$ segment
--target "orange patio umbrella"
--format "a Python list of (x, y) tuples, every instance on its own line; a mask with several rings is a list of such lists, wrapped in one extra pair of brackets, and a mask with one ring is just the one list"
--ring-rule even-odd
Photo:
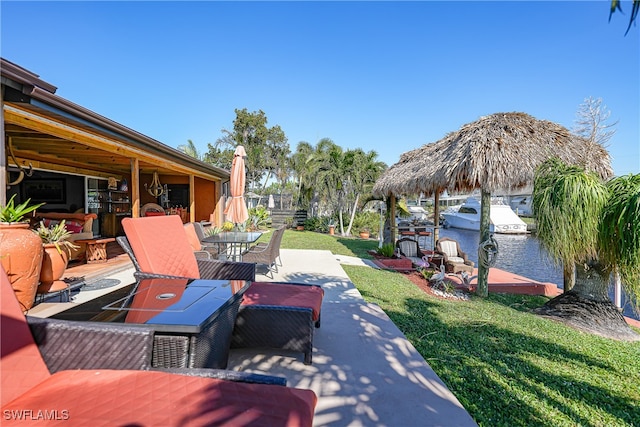
[(235, 151), (230, 174), (230, 182), (231, 198), (227, 204), (224, 213), (229, 221), (235, 223), (244, 223), (248, 218), (248, 214), (246, 205), (244, 199), (244, 189), (246, 180), (245, 173), (245, 161), (246, 153), (243, 146), (238, 146)]

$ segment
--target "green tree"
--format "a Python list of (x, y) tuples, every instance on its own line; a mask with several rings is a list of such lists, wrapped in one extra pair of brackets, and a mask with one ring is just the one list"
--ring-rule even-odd
[(234, 148), (230, 148), (226, 143), (220, 143), (220, 139), (214, 144), (208, 143), (208, 152), (204, 156), (204, 161), (213, 165), (221, 168), (226, 170), (230, 170), (232, 165), (233, 158), (234, 152)]
[(612, 272), (617, 272), (623, 277), (625, 289), (637, 304), (639, 274), (640, 245), (640, 175), (616, 178), (606, 184), (594, 173), (586, 172), (584, 168), (565, 164), (556, 157), (540, 165), (537, 171), (534, 182), (533, 203), (538, 229), (537, 234), (541, 244), (553, 259), (566, 265), (575, 265), (576, 276), (575, 285), (572, 289), (551, 300), (537, 311), (541, 314), (555, 317), (575, 326), (614, 338), (627, 339), (640, 339), (628, 326), (622, 316), (609, 299), (607, 293)]
[(361, 209), (364, 205), (371, 197), (371, 191), (375, 182), (386, 168), (386, 164), (377, 160), (377, 153), (374, 151), (365, 152), (359, 148), (358, 149), (350, 150), (346, 152), (347, 161), (344, 163), (347, 168), (347, 193), (352, 204), (350, 222), (346, 234), (350, 234), (356, 212)]
[(271, 176), (279, 166), (277, 162), (282, 158), (282, 153), (286, 153), (284, 157), (288, 156), (289, 148), (284, 131), (277, 125), (270, 128), (266, 126), (268, 121), (266, 114), (262, 110), (251, 112), (245, 109), (235, 109), (236, 117), (234, 121), (232, 130), (222, 129), (223, 136), (217, 140), (214, 146), (210, 144), (207, 158), (211, 158), (217, 155), (221, 155), (224, 161), (227, 161), (229, 150), (231, 154), (238, 145), (244, 146), (247, 157), (245, 164), (247, 169), (247, 180), (250, 188), (256, 188), (264, 178), (263, 189)]
[[(377, 155), (376, 151), (365, 152), (361, 149), (344, 150), (328, 138), (324, 138), (318, 142), (312, 154), (307, 153), (309, 146), (303, 146), (309, 162), (310, 174), (313, 178), (312, 184), (314, 191), (323, 207), (325, 213), (331, 216), (337, 214), (341, 235), (350, 235), (355, 214), (368, 198), (374, 182), (386, 167), (384, 163), (377, 161)], [(344, 214), (351, 216), (345, 231)]]
[(197, 148), (191, 139), (189, 139), (188, 141), (187, 139), (187, 144), (184, 144), (178, 145), (177, 150), (178, 150), (194, 158), (199, 160), (203, 160), (204, 156), (200, 154), (199, 150)]
[(338, 212), (341, 232), (344, 236), (343, 217), (342, 219), (343, 208), (345, 203), (346, 191), (345, 185), (347, 172), (345, 163), (344, 150), (328, 138), (323, 138), (316, 144), (312, 166), (313, 176), (313, 184), (314, 191), (327, 212), (331, 215)]
[(294, 177), (297, 183), (297, 190), (295, 195), (298, 206), (308, 209), (311, 200), (313, 196), (313, 188), (312, 184), (314, 152), (313, 146), (307, 142), (302, 141), (297, 144), (296, 150), (290, 158), (291, 169)]

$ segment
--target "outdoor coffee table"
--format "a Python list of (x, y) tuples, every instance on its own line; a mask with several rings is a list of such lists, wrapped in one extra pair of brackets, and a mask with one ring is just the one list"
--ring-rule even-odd
[(202, 242), (214, 244), (218, 245), (219, 253), (223, 253), (226, 251), (228, 257), (235, 261), (242, 261), (242, 253), (249, 248), (250, 244), (258, 240), (262, 234), (262, 232), (223, 232), (210, 236), (203, 239)]
[(87, 263), (101, 263), (107, 261), (107, 251), (106, 244), (115, 241), (115, 238), (96, 238), (94, 239), (87, 239), (77, 240), (73, 243), (86, 243), (86, 248), (85, 255)]
[(242, 296), (250, 284), (246, 281), (204, 280), (155, 278), (141, 280), (135, 284), (127, 286), (63, 312), (51, 317), (59, 319), (98, 322), (123, 323), (129, 325), (138, 325), (152, 328), (154, 332), (154, 340), (152, 366), (170, 368), (178, 367), (199, 368), (226, 368), (232, 333)]

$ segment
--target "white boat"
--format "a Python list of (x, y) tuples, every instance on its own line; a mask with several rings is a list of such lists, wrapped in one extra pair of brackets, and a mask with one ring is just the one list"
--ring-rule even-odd
[[(444, 219), (444, 228), (450, 227), (464, 229), (480, 231), (480, 217), (481, 205), (479, 201), (473, 197), (469, 197), (462, 205), (455, 207), (450, 207), (441, 214)], [(508, 205), (499, 203), (498, 201), (492, 201), (490, 212), (490, 232), (504, 234), (520, 234), (527, 233), (527, 224), (518, 217)]]

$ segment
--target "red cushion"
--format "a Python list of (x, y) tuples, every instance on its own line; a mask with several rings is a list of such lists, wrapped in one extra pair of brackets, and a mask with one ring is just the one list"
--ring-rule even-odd
[(162, 212), (148, 211), (146, 211), (145, 214), (146, 217), (157, 216), (163, 216), (166, 214)]
[(142, 272), (145, 272), (196, 279), (200, 278), (197, 261), (186, 234), (180, 217), (173, 215), (163, 215), (155, 217), (124, 218), (121, 223), (134, 254), (140, 266)]
[(49, 228), (53, 227), (59, 223), (61, 221), (57, 220), (55, 220), (46, 218), (41, 221), (44, 225), (45, 227)]
[(0, 347), (1, 355), (0, 382), (1, 386), (0, 403), (4, 405), (51, 376), (35, 342), (4, 268), (0, 266), (0, 301), (1, 307), (0, 334)]
[(283, 283), (265, 282), (253, 282), (244, 295), (242, 305), (274, 305), (298, 307), (311, 308), (313, 311), (313, 322), (319, 319), (324, 291), (318, 286), (296, 285)]
[(83, 231), (83, 225), (77, 222), (73, 221), (68, 221), (70, 222), (65, 222), (65, 227), (69, 232), (74, 233), (82, 233)]
[(253, 426), (311, 426), (317, 398), (313, 391), (273, 385), (243, 383), (191, 376), (145, 371), (89, 370), (74, 370), (58, 372), (25, 394), (2, 407), (3, 414), (32, 414), (35, 418), (39, 411), (46, 410), (47, 414), (54, 414), (43, 424), (43, 420), (31, 419), (16, 421), (14, 425), (105, 426), (129, 425), (148, 426), (202, 426), (206, 425)]

